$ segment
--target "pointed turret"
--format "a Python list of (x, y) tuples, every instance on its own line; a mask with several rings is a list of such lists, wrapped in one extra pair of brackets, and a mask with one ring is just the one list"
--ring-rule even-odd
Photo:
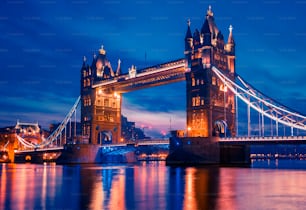
[(203, 25), (202, 26), (201, 31), (201, 35), (203, 38), (203, 45), (206, 46), (210, 46), (211, 44), (211, 33), (207, 17), (206, 17)]
[(94, 51), (93, 56), (92, 65), (90, 66), (94, 67), (96, 62), (97, 56), (95, 52)]
[(83, 61), (82, 68), (86, 68), (86, 63), (87, 59), (85, 55), (83, 58)]
[(224, 37), (221, 31), (219, 31), (217, 35), (217, 39), (220, 40), (224, 40)]
[(212, 18), (213, 14), (211, 5), (209, 5), (208, 8), (207, 12), (207, 16), (211, 16)]
[(116, 72), (116, 76), (119, 76), (121, 73), (121, 61), (122, 60), (118, 59), (118, 64)]
[(235, 49), (233, 48), (235, 48), (235, 44), (232, 32), (233, 28), (231, 24), (229, 27), (229, 33), (228, 40), (226, 46), (226, 50), (229, 52), (234, 53)]
[(195, 48), (199, 48), (200, 46), (200, 31), (199, 33), (198, 29), (196, 29), (193, 35), (193, 44)]
[(190, 23), (190, 18), (187, 22), (187, 26), (188, 25), (186, 34), (185, 39), (185, 50), (187, 51), (192, 49), (193, 45), (193, 40), (191, 31), (190, 27), (191, 21)]
[(201, 34), (211, 34), (211, 33), (208, 21), (207, 17), (206, 17), (201, 29)]
[(228, 42), (226, 43), (230, 44), (234, 44), (234, 41), (232, 33), (233, 28), (231, 24), (229, 27), (229, 31)]
[(206, 14), (204, 22), (201, 29), (201, 35), (203, 38), (203, 45), (206, 46), (215, 45), (216, 41), (216, 37), (219, 31), (215, 23), (214, 18), (214, 14), (213, 14), (211, 6), (209, 6), (207, 11)]
[(104, 46), (102, 44), (101, 47), (99, 50), (100, 55), (105, 55), (106, 53), (105, 49), (104, 51)]

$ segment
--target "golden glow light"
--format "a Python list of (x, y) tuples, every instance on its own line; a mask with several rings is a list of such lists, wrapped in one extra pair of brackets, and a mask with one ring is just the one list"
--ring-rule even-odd
[(102, 89), (99, 89), (98, 91), (98, 95), (102, 95), (103, 92)]

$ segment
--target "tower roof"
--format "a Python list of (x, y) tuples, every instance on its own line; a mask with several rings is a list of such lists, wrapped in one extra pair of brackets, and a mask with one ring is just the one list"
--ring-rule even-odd
[(209, 32), (214, 35), (216, 36), (218, 34), (219, 30), (216, 25), (214, 20), (213, 13), (211, 7), (212, 6), (209, 6), (207, 12), (206, 17), (205, 15), (205, 20), (203, 24), (201, 29), (201, 33), (204, 34)]
[(224, 37), (222, 33), (221, 32), (220, 30), (217, 35), (217, 39), (224, 40)]
[(191, 25), (190, 18), (187, 22), (188, 27), (187, 30), (186, 34), (185, 39), (192, 38), (192, 32), (191, 34), (190, 23)]
[(207, 18), (206, 17), (203, 26), (202, 24), (201, 33), (204, 34), (211, 33), (209, 25)]

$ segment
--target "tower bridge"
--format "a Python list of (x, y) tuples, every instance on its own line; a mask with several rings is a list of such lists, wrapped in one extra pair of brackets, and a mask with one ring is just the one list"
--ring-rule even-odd
[[(102, 45), (98, 53), (94, 55), (90, 65), (85, 57), (81, 69), (81, 96), (55, 132), (40, 145), (31, 144), (18, 137), (19, 141), (23, 142), (28, 147), (36, 148), (43, 147), (59, 142), (61, 146), (66, 141), (57, 141), (66, 131), (65, 127), (75, 112), (80, 101), (81, 113), (82, 137), (89, 143), (84, 151), (88, 153), (93, 152), (98, 152), (101, 145), (112, 147), (128, 145), (126, 141), (121, 138), (121, 106), (124, 93), (181, 81), (186, 81), (186, 131), (184, 136), (177, 135), (170, 139), (170, 154), (167, 161), (175, 163), (217, 163), (229, 161), (248, 162), (249, 158), (249, 145), (268, 142), (277, 144), (281, 142), (301, 144), (305, 144), (305, 136), (294, 136), (294, 129), (306, 131), (306, 117), (274, 101), (255, 89), (240, 77), (236, 72), (235, 59), (235, 43), (233, 33), (233, 28), (230, 24), (227, 40), (216, 25), (211, 7), (209, 7), (200, 30), (196, 29), (192, 34), (190, 21), (188, 21), (185, 39), (185, 47), (184, 52), (185, 58), (171, 61), (139, 70), (134, 66), (129, 67), (127, 74), (121, 71), (121, 61), (119, 60), (115, 71), (106, 56), (106, 51)], [(238, 129), (238, 100), (242, 101), (247, 107), (247, 136), (239, 136)], [(259, 137), (251, 136), (251, 109), (258, 113), (259, 128)], [(290, 127), (290, 136), (280, 137), (278, 129), (280, 125)], [(271, 120), (270, 131), (271, 136), (267, 137), (267, 120)], [(166, 142), (151, 142), (151, 145), (162, 145)], [(139, 142), (138, 144), (149, 144)]]

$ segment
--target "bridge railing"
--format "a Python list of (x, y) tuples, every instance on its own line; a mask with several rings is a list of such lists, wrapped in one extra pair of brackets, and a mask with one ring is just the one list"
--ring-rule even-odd
[(306, 136), (270, 136), (266, 137), (262, 136), (263, 137), (257, 136), (253, 136), (255, 137), (236, 137), (220, 138), (219, 140), (220, 142), (235, 141), (270, 141), (306, 141)]
[(146, 139), (144, 140), (126, 141), (121, 143), (107, 144), (102, 144), (101, 147), (116, 147), (120, 146), (135, 145), (135, 146), (140, 145), (165, 145), (169, 144), (169, 139), (149, 139), (151, 140)]

